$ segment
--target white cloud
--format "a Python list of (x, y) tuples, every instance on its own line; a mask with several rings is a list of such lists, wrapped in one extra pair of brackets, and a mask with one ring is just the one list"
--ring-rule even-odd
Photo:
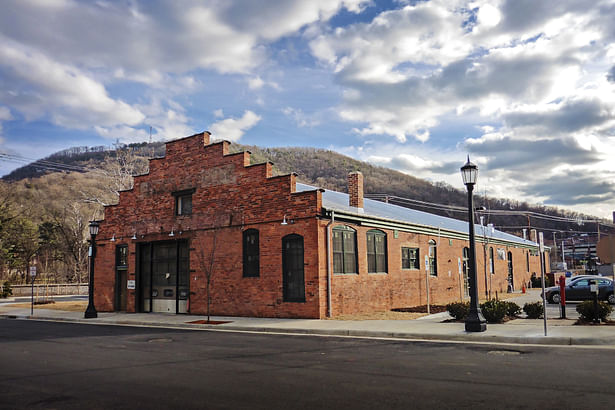
[[(534, 2), (519, 2), (521, 10), (532, 11), (526, 20), (516, 8), (517, 2), (473, 2), (437, 0), (412, 4), (401, 9), (384, 12), (369, 23), (361, 23), (325, 32), (310, 42), (313, 55), (334, 70), (338, 81), (345, 89), (345, 100), (338, 110), (342, 119), (366, 124), (355, 129), (362, 135), (390, 135), (403, 143), (410, 135), (420, 141), (427, 141), (432, 128), (440, 124), (443, 116), (455, 111), (460, 115), (476, 111), (487, 120), (500, 121), (503, 111), (512, 116), (521, 102), (543, 109), (557, 99), (575, 100), (583, 86), (600, 78), (610, 78), (607, 73), (613, 64), (602, 64), (602, 70), (588, 74), (588, 61), (595, 63), (597, 53), (601, 53), (609, 35), (599, 23), (605, 19), (591, 7), (570, 3), (534, 7)], [(598, 96), (607, 112), (614, 106), (613, 101), (604, 99), (607, 91)]]
[(8, 121), (13, 119), (13, 117), (11, 114), (10, 110), (6, 107), (0, 106), (0, 121)]
[(28, 120), (41, 119), (48, 115), (54, 123), (65, 127), (84, 129), (91, 125), (112, 126), (118, 124), (136, 125), (145, 118), (141, 112), (123, 101), (114, 99), (109, 96), (104, 86), (85, 72), (73, 66), (59, 63), (50, 59), (43, 54), (4, 39), (0, 43), (0, 72), (6, 80), (0, 84), (0, 101), (21, 112)]
[(251, 78), (248, 81), (248, 85), (251, 90), (257, 90), (262, 88), (265, 83), (259, 76)]
[(232, 141), (239, 141), (246, 131), (255, 126), (261, 119), (261, 117), (251, 111), (247, 110), (242, 117), (237, 119), (233, 118), (228, 118), (214, 123), (210, 128), (213, 137), (216, 138)]
[(308, 127), (313, 127), (319, 125), (321, 122), (318, 115), (307, 115), (300, 109), (295, 108), (291, 107), (286, 107), (282, 109), (283, 114), (284, 114), (293, 120), (299, 128)]

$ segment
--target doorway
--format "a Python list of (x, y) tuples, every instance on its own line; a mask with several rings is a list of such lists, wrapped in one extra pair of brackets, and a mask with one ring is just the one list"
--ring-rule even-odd
[(464, 246), (463, 251), (462, 265), (463, 267), (463, 298), (465, 299), (469, 298), (469, 248)]
[(512, 252), (509, 251), (507, 255), (508, 267), (508, 292), (513, 292), (514, 290), (514, 286), (513, 265), (513, 259)]
[(139, 311), (144, 312), (173, 313), (188, 313), (189, 283), (189, 249), (187, 241), (173, 241), (169, 242), (144, 243), (139, 245), (138, 250)]
[(283, 300), (286, 302), (305, 302), (304, 267), (304, 244), (302, 236), (295, 234), (285, 236), (282, 240), (283, 278)]
[(114, 311), (126, 311), (127, 299), (127, 280), (128, 258), (128, 246), (124, 244), (116, 246), (116, 267), (115, 290)]

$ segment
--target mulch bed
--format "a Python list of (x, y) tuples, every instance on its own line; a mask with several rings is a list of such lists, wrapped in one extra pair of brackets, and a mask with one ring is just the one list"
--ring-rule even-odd
[(579, 319), (573, 324), (575, 325), (588, 326), (603, 326), (601, 325), (608, 326), (615, 326), (615, 321), (609, 320), (608, 320), (604, 322), (596, 323), (591, 322), (593, 321), (582, 321)]
[[(423, 305), (414, 307), (396, 308), (390, 310), (396, 312), (400, 312), (423, 313), (427, 313), (427, 305)], [(447, 310), (446, 306), (440, 305), (430, 305), (430, 313), (437, 313), (446, 312)]]
[(210, 321), (204, 320), (197, 320), (193, 321), (186, 322), (186, 323), (191, 324), (209, 324), (216, 325), (221, 324), (230, 323), (230, 321), (220, 321), (208, 320)]

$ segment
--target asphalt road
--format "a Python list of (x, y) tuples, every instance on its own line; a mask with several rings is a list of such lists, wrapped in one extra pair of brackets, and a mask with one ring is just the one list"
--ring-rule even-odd
[(472, 408), (611, 409), (615, 400), (612, 371), (615, 360), (615, 350), (558, 347), (498, 346), (302, 336), (171, 330), (0, 319), (0, 409), (156, 409), (160, 408), (245, 409), (316, 409), (381, 409), (408, 408), (451, 409)]

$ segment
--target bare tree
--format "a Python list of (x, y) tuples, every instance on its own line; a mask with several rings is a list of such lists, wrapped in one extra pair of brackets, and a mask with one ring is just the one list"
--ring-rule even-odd
[(101, 183), (97, 192), (81, 192), (85, 202), (107, 205), (119, 202), (120, 191), (131, 189), (134, 183), (134, 176), (145, 173), (148, 167), (147, 159), (143, 157), (136, 155), (130, 147), (122, 148), (118, 148), (106, 157), (101, 169), (91, 172), (96, 172)]
[(214, 217), (214, 222), (212, 228), (208, 231), (210, 242), (208, 247), (204, 241), (203, 241), (197, 250), (197, 257), (200, 268), (204, 274), (206, 279), (207, 307), (207, 322), (210, 322), (211, 292), (211, 281), (215, 271), (216, 263), (216, 256), (219, 245), (219, 234), (223, 226), (223, 222), (228, 218), (229, 224), (232, 222), (232, 216), (220, 215), (218, 217)]

